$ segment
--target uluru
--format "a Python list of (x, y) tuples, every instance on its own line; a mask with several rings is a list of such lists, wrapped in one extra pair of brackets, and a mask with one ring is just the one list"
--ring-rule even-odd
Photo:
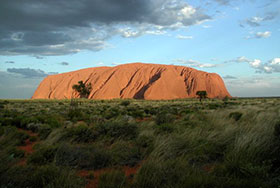
[(196, 97), (196, 92), (202, 90), (207, 91), (208, 97), (211, 98), (218, 98), (231, 97), (221, 77), (215, 73), (210, 73), (183, 66), (155, 64), (137, 63), (132, 63), (115, 66), (116, 67), (100, 67), (88, 68), (71, 72), (47, 76), (40, 84), (31, 99), (62, 99), (79, 98), (78, 94), (73, 91), (72, 86), (82, 80), (83, 82), (92, 84), (92, 90), (89, 96), (89, 99), (106, 99), (129, 98), (136, 99), (159, 100), (191, 98)]

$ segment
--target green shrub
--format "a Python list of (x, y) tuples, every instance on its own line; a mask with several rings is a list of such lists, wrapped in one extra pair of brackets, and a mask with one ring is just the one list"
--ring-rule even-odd
[(144, 109), (144, 111), (146, 114), (155, 115), (157, 114), (157, 109), (151, 106), (146, 106)]
[(140, 150), (135, 146), (131, 143), (126, 142), (122, 141), (120, 141), (115, 143), (111, 146), (111, 150), (110, 150), (112, 158), (112, 163), (117, 165), (126, 166), (133, 166), (140, 162), (141, 158)]
[(19, 188), (26, 187), (31, 188), (46, 187), (51, 188), (53, 187), (70, 188), (84, 187), (85, 183), (81, 178), (76, 176), (72, 170), (59, 168), (50, 164), (49, 166), (32, 167), (30, 166), (16, 166), (11, 168), (6, 171), (7, 172), (0, 177), (1, 187), (14, 188)]
[(27, 128), (27, 125), (30, 124), (37, 124), (41, 122), (35, 117), (33, 116), (30, 117), (26, 117), (22, 118), (20, 126), (22, 128)]
[(174, 115), (173, 115), (169, 113), (164, 113), (160, 112), (162, 113), (158, 113), (155, 118), (156, 125), (157, 124), (159, 125), (162, 124), (172, 123), (175, 119)]
[(124, 173), (124, 172), (117, 170), (111, 170), (113, 171), (106, 172), (102, 174), (101, 175), (98, 182), (98, 188), (125, 188), (126, 186), (126, 177)]
[(176, 188), (185, 187), (183, 183), (188, 175), (187, 171), (188, 173), (189, 168), (186, 162), (179, 160), (157, 161), (152, 160), (154, 161), (148, 161), (144, 163), (136, 175), (135, 183), (137, 188), (161, 188), (161, 187), (165, 188), (172, 187)]
[(140, 135), (142, 136), (139, 136), (136, 140), (136, 144), (137, 146), (140, 150), (141, 158), (145, 158), (147, 156), (153, 151), (154, 147), (154, 141), (152, 136)]
[(140, 118), (141, 120), (144, 116), (144, 112), (141, 108), (134, 106), (130, 106), (128, 107), (127, 108), (127, 115), (131, 116), (135, 118)]
[(121, 102), (120, 105), (123, 106), (127, 106), (131, 103), (129, 102), (131, 101), (125, 100)]
[(243, 114), (239, 112), (233, 112), (229, 114), (229, 118), (231, 118), (235, 120), (235, 121), (239, 121)]
[(4, 136), (4, 128), (0, 126), (0, 138), (3, 134)]
[(56, 165), (63, 166), (69, 166), (74, 168), (85, 169), (99, 169), (105, 167), (109, 165), (111, 160), (109, 154), (105, 149), (101, 148), (97, 148), (90, 146), (73, 146), (66, 144), (64, 144), (58, 148), (57, 153), (55, 158), (56, 164)]
[(70, 119), (70, 120), (75, 121), (84, 120), (84, 114), (80, 108), (70, 108), (69, 112), (67, 113), (69, 114), (67, 114)]
[(110, 108), (105, 111), (102, 115), (107, 119), (108, 119), (108, 120), (118, 116), (120, 115), (119, 109), (115, 107), (111, 108)]
[(37, 141), (37, 137), (36, 136), (32, 136), (29, 138), (30, 142), (34, 142)]
[(280, 142), (280, 121), (279, 121), (275, 124), (274, 129), (274, 136), (278, 139), (279, 139)]
[(210, 103), (209, 105), (208, 103), (209, 109), (217, 109), (221, 107), (221, 104), (215, 103)]
[(75, 127), (73, 127), (66, 129), (66, 133), (65, 137), (70, 139), (75, 142), (82, 142), (86, 143), (94, 141), (97, 137), (97, 132), (90, 128), (84, 125), (79, 125)]
[(46, 147), (42, 147), (31, 154), (28, 158), (27, 163), (30, 164), (42, 165), (53, 162), (57, 149), (57, 147), (52, 146), (48, 146)]
[(18, 141), (18, 145), (25, 145), (25, 141), (29, 138), (29, 135), (27, 133), (23, 132), (16, 131), (16, 134), (14, 138), (15, 139), (19, 140)]
[(39, 128), (38, 133), (39, 131), (39, 137), (41, 140), (45, 140), (52, 131), (52, 130), (50, 126), (45, 124), (42, 124)]
[(136, 124), (134, 123), (129, 123), (126, 121), (110, 121), (103, 124), (99, 124), (94, 127), (94, 130), (96, 130), (100, 136), (108, 136), (116, 139), (118, 138), (126, 140), (133, 139), (137, 137), (138, 133), (138, 128)]
[(155, 130), (156, 128), (155, 133), (157, 134), (172, 133), (174, 130), (174, 125), (173, 125), (166, 123), (165, 124), (161, 124), (155, 125)]
[(9, 153), (10, 157), (15, 158), (23, 158), (25, 154), (26, 153), (22, 150), (17, 149), (16, 147), (12, 147), (12, 148), (8, 150), (8, 155)]

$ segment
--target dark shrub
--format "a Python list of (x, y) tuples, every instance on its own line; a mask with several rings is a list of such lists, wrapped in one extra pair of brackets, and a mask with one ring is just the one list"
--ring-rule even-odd
[(42, 124), (39, 128), (38, 133), (39, 131), (39, 138), (42, 140), (46, 139), (48, 136), (52, 131), (51, 127), (48, 125)]
[(186, 163), (179, 160), (171, 160), (173, 161), (167, 160), (169, 161), (148, 161), (144, 163), (138, 172), (136, 176), (136, 180), (135, 183), (137, 188), (152, 188), (159, 187), (157, 188), (165, 187), (163, 188), (173, 187), (177, 188), (184, 187), (188, 187), (183, 184), (188, 174), (189, 173), (187, 173), (189, 169)]
[(32, 136), (29, 138), (30, 142), (34, 142), (38, 139), (37, 138), (36, 136)]
[(85, 169), (97, 169), (105, 167), (109, 165), (110, 163), (110, 157), (108, 153), (108, 152), (101, 148), (99, 149), (93, 147), (85, 146), (73, 146), (66, 144), (59, 147), (55, 158), (56, 164), (56, 165), (65, 166), (69, 166), (74, 168)]
[(157, 109), (151, 106), (147, 106), (144, 108), (144, 112), (147, 114), (153, 115), (157, 114)]
[(243, 114), (239, 112), (233, 112), (229, 114), (229, 118), (231, 118), (235, 120), (235, 121), (239, 121)]
[(13, 158), (20, 158), (24, 157), (25, 153), (23, 150), (20, 150), (14, 147), (12, 147), (8, 152), (9, 155)]
[(4, 136), (4, 128), (0, 126), (0, 138), (3, 134)]
[(138, 133), (138, 127), (133, 123), (129, 123), (125, 121), (111, 121), (103, 124), (100, 124), (94, 127), (94, 128), (98, 133), (101, 136), (108, 136), (114, 138), (119, 138), (127, 140), (132, 139), (137, 137)]
[(207, 106), (209, 106), (209, 109), (217, 109), (221, 107), (221, 105), (217, 103), (211, 103)]
[(120, 105), (123, 106), (127, 106), (131, 103), (129, 102), (131, 101), (125, 100), (121, 102)]
[(71, 108), (68, 113), (68, 118), (69, 116), (70, 120), (75, 121), (83, 120), (83, 118), (84, 114), (82, 113), (81, 109), (77, 108)]
[(15, 137), (13, 138), (18, 140), (18, 145), (25, 145), (25, 141), (29, 138), (29, 135), (28, 134), (24, 132), (20, 132), (18, 131), (15, 136)]
[(144, 116), (144, 111), (140, 108), (137, 106), (129, 106), (127, 109), (127, 115), (131, 116), (135, 118), (140, 118), (141, 120)]
[(0, 176), (1, 188), (27, 188), (34, 188), (45, 187), (49, 188), (60, 187), (75, 188), (84, 186), (84, 183), (81, 178), (77, 177), (73, 172), (67, 169), (62, 169), (52, 165), (48, 166), (42, 166), (37, 168), (28, 166), (16, 166), (11, 168), (6, 171), (6, 173)]
[(51, 116), (47, 116), (44, 122), (46, 124), (47, 124), (52, 128), (58, 128), (62, 126), (62, 123), (63, 121), (61, 117), (56, 115), (49, 115)]
[(140, 149), (131, 143), (120, 141), (118, 142), (114, 143), (111, 147), (110, 153), (111, 151), (112, 160), (113, 164), (124, 166), (128, 165), (129, 166), (133, 166), (137, 164), (141, 159)]
[(40, 121), (35, 117), (25, 117), (21, 120), (21, 124), (20, 127), (22, 128), (26, 128), (28, 124), (33, 124), (31, 123), (36, 124), (40, 123)]
[(13, 119), (10, 117), (2, 117), (4, 118), (0, 118), (1, 127), (2, 126), (11, 126), (13, 123)]
[(119, 108), (112, 107), (114, 108), (110, 108), (106, 110), (103, 114), (104, 117), (109, 120), (110, 119), (116, 117), (120, 115), (120, 113), (118, 109)]
[(35, 164), (38, 165), (43, 165), (49, 163), (53, 161), (57, 150), (57, 147), (51, 146), (46, 146), (48, 147), (43, 147), (39, 149), (30, 155), (27, 161), (29, 163)]
[(98, 136), (97, 132), (90, 128), (84, 125), (79, 125), (76, 127), (72, 127), (68, 129), (66, 129), (66, 133), (65, 137), (68, 138), (72, 139), (75, 142), (90, 142), (94, 141), (97, 137)]
[(274, 131), (274, 136), (279, 139), (280, 142), (280, 121), (279, 121), (275, 124)]
[(171, 123), (175, 120), (175, 116), (171, 114), (163, 112), (159, 113), (158, 113), (155, 118), (155, 120), (156, 124), (161, 125), (159, 124)]
[(102, 174), (101, 175), (99, 179), (98, 186), (98, 188), (125, 188), (126, 186), (126, 177), (124, 172), (117, 170), (111, 170), (113, 171), (106, 172)]
[(170, 133), (174, 131), (174, 126), (172, 124), (164, 123), (166, 124), (161, 124), (155, 125), (155, 130), (156, 128), (155, 133), (157, 134), (166, 133)]

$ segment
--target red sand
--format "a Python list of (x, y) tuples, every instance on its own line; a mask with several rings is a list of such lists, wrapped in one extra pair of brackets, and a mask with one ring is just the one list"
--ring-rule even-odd
[(48, 76), (39, 85), (32, 98), (35, 99), (62, 99), (75, 97), (79, 97), (78, 94), (73, 91), (72, 86), (81, 80), (87, 83), (91, 83), (93, 88), (89, 96), (90, 99), (102, 99), (125, 98), (145, 99), (156, 100), (167, 99), (190, 98), (196, 97), (196, 92), (200, 90), (206, 90), (209, 98), (218, 98), (231, 97), (226, 88), (222, 79), (218, 74), (199, 71), (189, 67), (169, 65), (150, 64), (138, 63), (133, 63), (131, 64), (126, 64), (113, 67), (103, 67), (89, 68), (71, 72)]
[[(103, 173), (112, 171), (114, 169), (109, 168), (105, 168), (103, 169), (96, 170), (94, 171), (82, 170), (78, 172), (78, 174), (79, 176), (87, 178), (88, 182), (86, 186), (86, 188), (97, 188), (98, 186), (98, 182), (99, 178)], [(128, 177), (133, 174), (136, 174), (138, 170), (140, 167), (140, 165), (137, 165), (133, 167), (125, 166), (121, 168), (124, 172), (127, 177)], [(94, 176), (94, 178), (93, 179), (89, 179), (89, 176), (90, 172), (93, 172)]]
[(23, 150), (25, 153), (24, 157), (16, 164), (19, 165), (26, 165), (26, 163), (27, 159), (26, 161), (28, 155), (32, 154), (34, 152), (33, 147), (37, 142), (38, 144), (38, 135), (37, 133), (33, 133), (32, 131), (22, 129), (18, 129), (19, 131), (27, 133), (30, 137), (33, 136), (35, 136), (37, 139), (37, 141), (32, 142), (28, 139), (25, 140), (25, 142), (24, 146), (18, 146), (18, 149)]

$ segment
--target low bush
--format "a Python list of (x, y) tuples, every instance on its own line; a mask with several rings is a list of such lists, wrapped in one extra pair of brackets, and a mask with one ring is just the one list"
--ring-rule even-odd
[(70, 120), (75, 121), (84, 120), (84, 114), (80, 108), (70, 108), (70, 109), (67, 115), (68, 116)]
[(34, 142), (37, 141), (37, 137), (36, 136), (32, 136), (29, 138), (30, 142)]
[(275, 124), (274, 129), (274, 135), (280, 142), (280, 121), (279, 121)]
[(126, 178), (125, 173), (119, 170), (111, 170), (113, 171), (106, 172), (102, 174), (101, 175), (98, 182), (98, 188), (125, 188), (126, 186)]
[(45, 147), (42, 147), (37, 150), (31, 154), (28, 158), (27, 163), (30, 164), (41, 165), (45, 165), (45, 164), (53, 162), (57, 149), (57, 147), (53, 146), (49, 146)]
[(73, 142), (82, 142), (86, 143), (94, 141), (97, 137), (98, 135), (96, 131), (89, 127), (84, 125), (79, 125), (75, 127), (68, 128), (65, 133), (66, 133), (64, 137), (66, 138), (70, 138)]
[(15, 147), (11, 147), (10, 150), (9, 148), (7, 153), (11, 156), (9, 157), (16, 158), (20, 158), (24, 157), (25, 153), (23, 150), (18, 149)]
[(130, 106), (128, 107), (127, 108), (127, 115), (131, 116), (135, 118), (140, 118), (141, 120), (144, 116), (144, 112), (141, 108), (134, 106)]
[(1, 187), (5, 187), (20, 188), (25, 187), (34, 188), (43, 187), (47, 187), (51, 188), (51, 187), (74, 188), (85, 186), (85, 182), (81, 178), (76, 176), (73, 171), (71, 171), (68, 169), (64, 169), (51, 165), (38, 167), (24, 166), (16, 166), (11, 168), (6, 171), (7, 172), (0, 177)]
[(239, 112), (233, 112), (229, 114), (229, 118), (231, 118), (235, 120), (235, 121), (239, 121), (241, 118), (243, 114)]
[(131, 101), (125, 100), (121, 102), (120, 105), (123, 106), (127, 106), (131, 103), (129, 102)]
[(154, 126), (155, 128), (155, 133), (158, 134), (172, 133), (174, 130), (174, 125), (166, 123), (162, 124), (159, 124)]
[[(151, 160), (144, 163), (136, 175), (135, 183), (135, 187), (140, 188), (154, 188), (156, 187), (161, 188), (161, 187), (165, 188), (172, 187), (176, 188), (185, 187), (183, 183), (188, 175), (188, 172), (189, 168), (186, 162), (179, 160), (157, 161), (151, 161)], [(197, 187), (199, 186), (195, 186), (193, 187)]]
[(160, 112), (162, 113), (158, 113), (155, 118), (155, 120), (156, 124), (161, 125), (159, 124), (164, 124), (171, 123), (175, 120), (175, 116), (169, 113), (164, 113)]
[(112, 162), (112, 163), (116, 165), (127, 166), (133, 166), (140, 162), (141, 158), (141, 154), (139, 148), (134, 145), (132, 143), (121, 141), (114, 143), (111, 147), (110, 154), (111, 152)]
[(49, 125), (43, 124), (39, 127), (38, 131), (39, 135), (39, 137), (41, 140), (45, 140), (52, 131), (51, 127)]
[(58, 149), (55, 158), (56, 165), (63, 166), (69, 166), (74, 168), (83, 169), (99, 169), (105, 167), (109, 165), (111, 160), (109, 153), (104, 149), (100, 148), (96, 148), (91, 146), (73, 146), (66, 144), (62, 144)]
[(99, 124), (94, 127), (94, 131), (95, 130), (98, 132), (99, 136), (106, 136), (117, 139), (118, 138), (126, 140), (128, 140), (136, 138), (138, 134), (138, 128), (136, 124), (134, 123), (129, 123), (126, 121), (110, 121), (103, 124)]

